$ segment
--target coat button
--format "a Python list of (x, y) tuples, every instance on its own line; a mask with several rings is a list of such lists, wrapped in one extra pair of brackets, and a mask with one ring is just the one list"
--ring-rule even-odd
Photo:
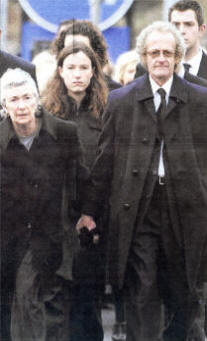
[(142, 137), (142, 143), (146, 144), (147, 142), (148, 144), (148, 138), (144, 137), (143, 139)]
[(32, 224), (30, 223), (28, 223), (27, 226), (28, 229), (31, 229), (32, 228)]
[(133, 169), (132, 172), (133, 175), (136, 176), (138, 175), (138, 169)]
[(126, 203), (124, 204), (123, 205), (123, 206), (125, 210), (129, 210), (130, 208), (130, 204)]

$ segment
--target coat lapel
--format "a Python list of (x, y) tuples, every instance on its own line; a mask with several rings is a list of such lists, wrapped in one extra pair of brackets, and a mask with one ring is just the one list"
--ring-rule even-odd
[(2, 152), (4, 152), (6, 149), (8, 145), (10, 140), (15, 136), (15, 133), (11, 122), (9, 117), (8, 117), (1, 123), (0, 128), (0, 147)]
[(153, 99), (153, 94), (151, 88), (150, 82), (149, 80), (148, 73), (145, 73), (144, 75), (138, 78), (139, 80), (139, 82), (137, 88), (137, 100), (140, 102), (144, 102), (145, 107), (147, 111), (155, 122), (156, 120), (155, 109)]
[(205, 78), (207, 77), (207, 56), (203, 51), (203, 53), (200, 65), (197, 76)]
[(187, 98), (188, 96), (185, 84), (186, 81), (182, 79), (176, 75), (174, 75), (174, 78), (171, 90), (168, 104), (166, 114), (164, 120), (164, 130), (166, 134), (167, 139), (169, 140), (173, 138), (176, 135), (178, 128), (177, 120), (174, 119), (174, 115), (176, 110), (179, 110), (179, 111), (182, 116), (182, 112), (180, 110), (180, 107), (182, 103), (187, 103)]
[[(148, 75), (148, 73), (145, 73), (144, 75), (138, 78), (139, 79), (139, 83), (137, 83), (137, 100), (141, 102), (142, 101), (143, 101), (148, 112), (150, 114), (154, 121), (156, 121), (155, 109), (153, 99), (153, 95)], [(177, 105), (182, 102), (185, 103), (187, 102), (187, 92), (185, 89), (185, 83), (184, 85), (185, 80), (182, 79), (175, 74), (174, 73), (174, 77), (170, 95), (169, 102), (168, 104), (166, 113), (165, 118), (171, 113), (176, 106)]]
[(174, 77), (172, 86), (169, 99), (169, 103), (168, 104), (166, 113), (165, 118), (171, 113), (176, 106), (182, 102), (185, 103), (187, 102), (187, 92), (184, 83), (185, 81), (179, 77), (175, 74), (174, 73)]

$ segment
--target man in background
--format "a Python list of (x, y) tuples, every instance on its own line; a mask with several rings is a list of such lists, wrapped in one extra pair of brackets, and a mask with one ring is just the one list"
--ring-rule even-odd
[(182, 35), (186, 46), (186, 50), (183, 65), (191, 74), (207, 79), (207, 56), (200, 45), (200, 41), (205, 31), (206, 27), (204, 23), (204, 17), (203, 10), (201, 6), (197, 1), (191, 0), (180, 0), (173, 5), (169, 10), (168, 18), (171, 23), (175, 25)]

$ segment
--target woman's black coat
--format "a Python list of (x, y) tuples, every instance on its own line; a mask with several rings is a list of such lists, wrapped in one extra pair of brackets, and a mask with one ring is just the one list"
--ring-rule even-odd
[(7, 274), (12, 269), (14, 276), (21, 260), (28, 248), (31, 248), (33, 256), (33, 265), (39, 273), (49, 271), (55, 272), (61, 263), (62, 239), (61, 209), (63, 188), (67, 183), (67, 194), (70, 202), (76, 202), (80, 196), (79, 189), (81, 189), (88, 174), (87, 170), (82, 164), (81, 153), (76, 126), (70, 122), (66, 122), (44, 112), (42, 118), (42, 124), (39, 134), (35, 139), (29, 152), (20, 143), (13, 129), (12, 124), (9, 118), (3, 121), (0, 126), (1, 179), (1, 246), (2, 276)]

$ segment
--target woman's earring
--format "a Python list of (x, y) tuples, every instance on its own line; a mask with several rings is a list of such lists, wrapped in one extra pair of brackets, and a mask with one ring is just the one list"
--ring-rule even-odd
[(42, 116), (42, 106), (39, 104), (38, 103), (37, 109), (35, 115), (38, 119), (39, 118)]
[(1, 106), (0, 107), (0, 121), (8, 116), (8, 113), (5, 107)]

